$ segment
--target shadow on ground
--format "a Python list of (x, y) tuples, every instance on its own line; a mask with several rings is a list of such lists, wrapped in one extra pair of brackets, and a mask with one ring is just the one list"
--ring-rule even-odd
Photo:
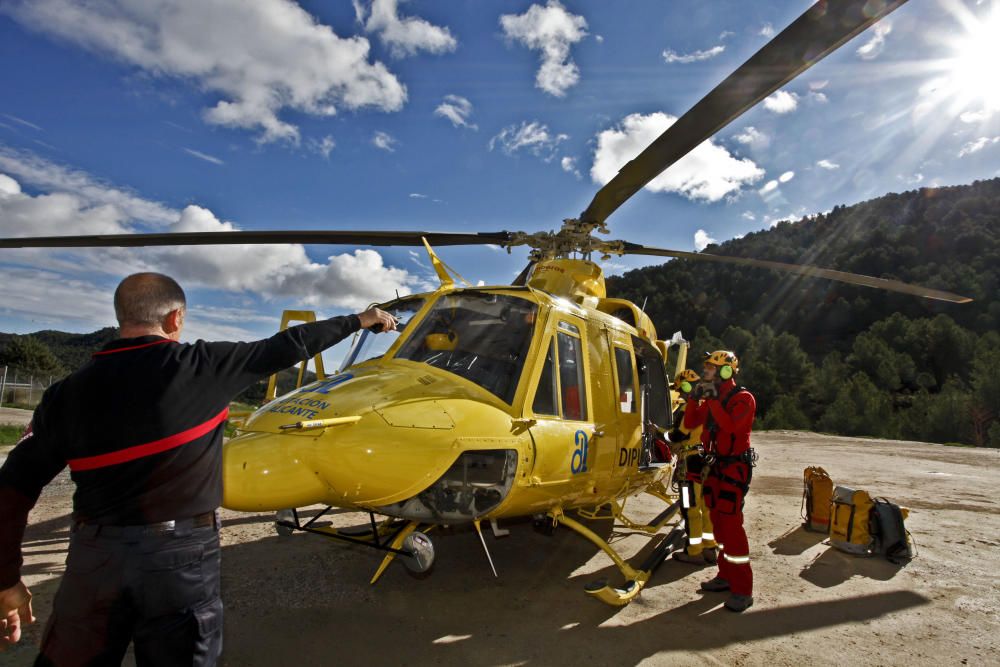
[[(634, 664), (656, 654), (709, 651), (741, 643), (847, 623), (859, 623), (929, 602), (913, 592), (899, 591), (828, 600), (777, 608), (757, 608), (738, 616), (722, 609), (723, 594), (708, 594), (672, 606), (663, 599), (681, 580), (688, 580), (692, 589), (714, 571), (668, 560), (657, 572), (646, 592), (626, 609), (610, 607), (583, 594), (583, 585), (600, 577), (619, 584), (622, 577), (612, 565), (593, 572), (594, 548), (564, 527), (550, 537), (533, 532), (528, 523), (514, 523), (509, 538), (486, 540), (501, 577), (493, 578), (477, 537), (469, 530), (454, 529), (434, 535), (438, 556), (433, 572), (417, 581), (399, 564), (393, 564), (375, 587), (367, 583), (381, 556), (365, 548), (339, 544), (311, 535), (269, 536), (223, 548), (223, 593), (226, 604), (224, 666), (420, 664), (469, 665), (524, 664)], [(58, 576), (33, 588), (40, 622), (28, 629), (23, 644), (3, 656), (4, 665), (30, 665), (59, 580)], [(25, 546), (51, 548), (68, 538), (68, 516), (30, 527)], [(243, 517), (226, 521), (226, 528), (271, 522), (267, 518)], [(604, 537), (610, 536), (608, 523), (589, 524)], [(877, 568), (889, 564), (869, 558), (860, 564)], [(838, 574), (816, 585), (834, 587)], [(649, 544), (632, 562), (641, 559), (653, 545)], [(826, 566), (810, 566), (827, 577)]]

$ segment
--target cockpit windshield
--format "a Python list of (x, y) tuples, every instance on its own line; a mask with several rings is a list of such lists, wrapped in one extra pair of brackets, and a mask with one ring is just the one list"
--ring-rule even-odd
[(405, 331), (407, 326), (414, 316), (424, 305), (426, 299), (418, 297), (400, 299), (379, 307), (394, 316), (397, 320), (397, 329), (393, 332), (388, 332), (376, 335), (367, 330), (360, 331), (355, 339), (340, 368), (341, 372), (351, 366), (383, 355)]
[(460, 293), (442, 296), (435, 304), (397, 353), (396, 358), (425, 363), (457, 375), (486, 389), (508, 404), (512, 402), (528, 351), (537, 313), (537, 304), (522, 298), (487, 292), (464, 291)]

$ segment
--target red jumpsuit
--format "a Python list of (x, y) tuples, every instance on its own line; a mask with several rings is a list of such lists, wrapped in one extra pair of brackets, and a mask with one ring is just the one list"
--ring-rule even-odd
[(701, 440), (707, 453), (713, 454), (719, 459), (707, 477), (704, 488), (705, 501), (710, 510), (710, 516), (721, 552), (718, 559), (719, 577), (729, 582), (731, 592), (738, 595), (752, 595), (752, 574), (747, 536), (743, 524), (743, 501), (750, 478), (751, 466), (744, 462), (734, 461), (728, 457), (738, 457), (750, 448), (750, 436), (756, 408), (754, 397), (745, 389), (729, 397), (736, 387), (735, 381), (731, 378), (720, 385), (718, 398), (708, 399), (687, 408), (684, 420), (685, 429), (705, 424)]

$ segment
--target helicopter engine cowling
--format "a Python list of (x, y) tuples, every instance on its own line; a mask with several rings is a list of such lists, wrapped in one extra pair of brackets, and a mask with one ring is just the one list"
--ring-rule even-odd
[(458, 523), (480, 518), (498, 507), (506, 497), (515, 479), (519, 452), (509, 449), (492, 450), (468, 450), (463, 452), (445, 474), (429, 487), (409, 499), (387, 506), (374, 508), (380, 513), (405, 519), (430, 522)]

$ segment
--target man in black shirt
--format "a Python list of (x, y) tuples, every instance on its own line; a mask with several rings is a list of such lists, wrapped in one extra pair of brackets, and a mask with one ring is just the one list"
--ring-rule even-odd
[(185, 295), (175, 280), (161, 274), (141, 273), (123, 279), (114, 296), (121, 337), (94, 354), (91, 361), (47, 390), (25, 434), (0, 469), (0, 650), (20, 639), (21, 625), (33, 622), (29, 592), (20, 577), (21, 545), (28, 515), (43, 487), (68, 465), (75, 484), (73, 526), (66, 569), (43, 640), (37, 665), (119, 664), (129, 643), (133, 641), (139, 665), (215, 664), (222, 647), (222, 605), (219, 595), (219, 544), (217, 511), (222, 499), (221, 444), (230, 401), (249, 384), (321, 352), (361, 328), (395, 330), (395, 318), (378, 309), (289, 328), (268, 339), (251, 343), (210, 342), (179, 343), (186, 311)]

